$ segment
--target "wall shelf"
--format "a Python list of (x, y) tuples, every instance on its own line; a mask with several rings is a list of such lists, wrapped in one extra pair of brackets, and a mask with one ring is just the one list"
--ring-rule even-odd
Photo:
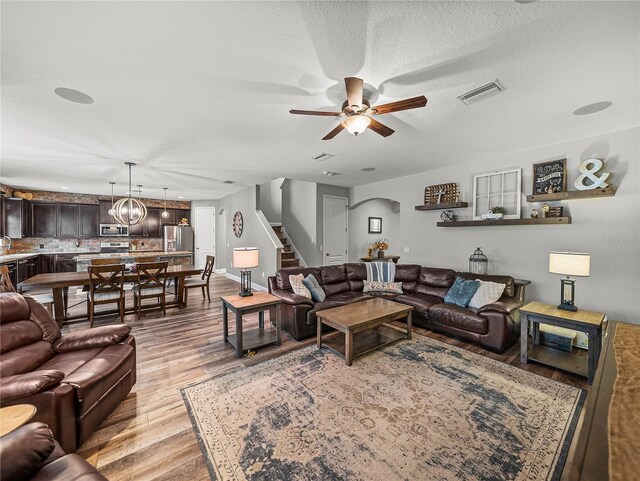
[(527, 195), (526, 200), (531, 203), (538, 202), (542, 202), (566, 200), (593, 198), (615, 196), (616, 190), (611, 186), (603, 189), (597, 189), (581, 191), (579, 190), (576, 191), (560, 192), (549, 194), (541, 194)]
[(571, 224), (571, 217), (558, 217), (556, 218), (541, 218), (519, 219), (486, 220), (467, 221), (445, 222), (438, 222), (437, 227), (468, 227), (485, 226), (530, 225), (554, 225), (563, 224), (561, 225)]
[(446, 210), (451, 209), (464, 208), (468, 207), (468, 202), (456, 202), (454, 203), (443, 203), (437, 204), (421, 205), (415, 206), (415, 210), (421, 211), (438, 210)]

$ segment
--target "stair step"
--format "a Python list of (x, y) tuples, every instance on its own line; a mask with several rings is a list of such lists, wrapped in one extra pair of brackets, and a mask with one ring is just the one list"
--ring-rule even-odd
[(295, 259), (295, 253), (292, 251), (284, 251), (283, 253), (282, 251), (281, 257), (283, 260), (286, 259)]
[(280, 234), (282, 230), (282, 226), (272, 226), (272, 228), (276, 233)]
[(282, 267), (295, 267), (299, 266), (299, 260), (297, 259), (282, 259), (281, 264)]

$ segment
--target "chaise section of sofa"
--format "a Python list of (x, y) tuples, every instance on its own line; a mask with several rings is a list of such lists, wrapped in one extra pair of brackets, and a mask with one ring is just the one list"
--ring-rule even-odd
[[(509, 347), (518, 339), (520, 320), (519, 309), (524, 303), (525, 284), (516, 282), (513, 277), (482, 275), (460, 272), (451, 269), (426, 267), (414, 264), (396, 265), (395, 281), (402, 282), (403, 294), (378, 294), (396, 302), (412, 306), (414, 310), (414, 324), (474, 342), (492, 351), (501, 352)], [(269, 278), (269, 291), (284, 300), (282, 306), (283, 328), (297, 340), (302, 340), (316, 334), (317, 311), (370, 299), (372, 295), (363, 293), (366, 268), (363, 263), (348, 263), (343, 265), (312, 268), (292, 268), (280, 269), (275, 276)], [(477, 279), (505, 284), (505, 290), (498, 301), (478, 309), (461, 307), (444, 303), (444, 297), (457, 276), (467, 279)], [(289, 275), (314, 275), (327, 295), (325, 301), (319, 302), (294, 294), (289, 281)]]

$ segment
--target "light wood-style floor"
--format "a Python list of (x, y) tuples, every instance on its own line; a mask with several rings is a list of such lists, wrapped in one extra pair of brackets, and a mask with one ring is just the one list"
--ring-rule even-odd
[[(222, 314), (220, 296), (238, 293), (239, 284), (215, 273), (211, 280), (211, 303), (203, 300), (199, 291), (194, 290), (189, 293), (188, 306), (184, 310), (169, 309), (165, 318), (160, 311), (149, 311), (138, 321), (133, 314), (127, 316), (125, 322), (131, 325), (137, 344), (137, 383), (130, 394), (81, 447), (78, 453), (92, 464), (110, 480), (156, 480), (189, 481), (208, 480), (209, 476), (179, 389), (238, 369), (243, 369), (252, 364), (313, 343), (314, 338), (300, 344), (284, 333), (282, 346), (263, 348), (254, 357), (237, 359), (233, 349), (222, 342)], [(491, 353), (471, 344), (417, 327), (416, 332), (581, 388), (587, 388), (585, 379), (536, 364), (520, 365), (518, 344), (501, 355)], [(95, 326), (117, 323), (115, 316), (97, 318)], [(78, 322), (62, 328), (67, 332), (88, 327), (88, 322)], [(256, 314), (247, 316), (245, 323), (247, 328), (256, 327), (258, 320)], [(72, 313), (80, 313), (86, 309), (83, 304), (73, 308)], [(78, 296), (70, 295), (70, 304), (83, 299)]]

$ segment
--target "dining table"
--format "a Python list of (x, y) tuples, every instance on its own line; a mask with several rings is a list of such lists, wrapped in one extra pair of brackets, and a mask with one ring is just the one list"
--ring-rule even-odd
[[(18, 292), (25, 293), (31, 290), (51, 288), (53, 293), (54, 318), (60, 326), (66, 321), (86, 318), (87, 315), (67, 316), (67, 300), (69, 287), (90, 285), (90, 278), (87, 271), (78, 271), (76, 272), (44, 273), (33, 276), (19, 283)], [(167, 269), (166, 277), (175, 279), (177, 290), (175, 301), (167, 303), (167, 307), (173, 305), (181, 309), (185, 307), (184, 292), (185, 277), (202, 274), (202, 269), (192, 265), (169, 265)], [(137, 282), (137, 271), (130, 270), (124, 272), (124, 282)]]

